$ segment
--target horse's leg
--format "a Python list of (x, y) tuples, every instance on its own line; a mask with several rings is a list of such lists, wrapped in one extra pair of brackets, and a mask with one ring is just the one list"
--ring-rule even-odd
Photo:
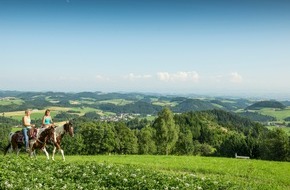
[(54, 146), (52, 154), (52, 159), (54, 162), (54, 158), (56, 150), (56, 146)]
[(56, 137), (56, 132), (54, 130), (53, 134), (54, 142), (55, 144), (57, 142)]
[(62, 155), (63, 162), (64, 160), (65, 162), (65, 158), (63, 149), (59, 148), (61, 149), (59, 149)]
[(10, 142), (6, 148), (5, 147), (4, 153), (4, 157), (6, 155), (9, 150), (11, 150), (11, 146), (12, 146)]
[(19, 147), (18, 149), (18, 144), (16, 142), (12, 142), (12, 148), (15, 152), (18, 157), (20, 149)]
[(46, 154), (47, 160), (49, 160), (49, 155), (44, 145), (43, 149), (42, 149), (45, 154)]
[(17, 145), (16, 151), (16, 155), (19, 156), (19, 153), (21, 149), (20, 148), (19, 149)]
[(31, 153), (36, 160), (36, 150), (32, 151)]
[(34, 146), (34, 145), (30, 148), (29, 153), (30, 158), (34, 157), (32, 156), (34, 155), (35, 157), (36, 159), (36, 156), (34, 154), (35, 151)]

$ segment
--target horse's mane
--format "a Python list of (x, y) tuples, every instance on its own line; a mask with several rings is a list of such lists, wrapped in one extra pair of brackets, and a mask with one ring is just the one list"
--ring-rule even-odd
[(65, 132), (69, 132), (69, 128), (72, 127), (73, 124), (70, 122), (66, 123), (63, 125), (63, 127), (65, 131)]
[(47, 136), (52, 134), (54, 130), (55, 129), (51, 127), (51, 128), (46, 129), (40, 134), (39, 138), (40, 140), (44, 140)]

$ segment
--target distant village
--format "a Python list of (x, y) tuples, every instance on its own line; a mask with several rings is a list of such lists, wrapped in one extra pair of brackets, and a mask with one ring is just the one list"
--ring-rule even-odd
[[(122, 113), (120, 114), (108, 116), (101, 116), (100, 119), (102, 121), (111, 121), (115, 122), (120, 121), (128, 121), (134, 119), (141, 116), (139, 115), (141, 114), (126, 113)], [(147, 115), (147, 117), (149, 117), (152, 115)]]

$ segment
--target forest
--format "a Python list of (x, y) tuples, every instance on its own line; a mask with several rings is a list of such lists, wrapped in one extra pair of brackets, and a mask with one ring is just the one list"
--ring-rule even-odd
[[(198, 155), (205, 156), (234, 157), (235, 153), (241, 155), (248, 156), (253, 159), (257, 159), (281, 161), (290, 161), (290, 138), (286, 132), (278, 128), (273, 130), (269, 130), (261, 124), (239, 116), (239, 115), (222, 110), (192, 111), (179, 114), (174, 114), (167, 106), (160, 111), (155, 119), (151, 121), (146, 119), (135, 119), (127, 121), (117, 121), (115, 122), (101, 121), (97, 118), (83, 116), (74, 118), (72, 122), (74, 126), (75, 135), (73, 139), (68, 135), (64, 136), (63, 147), (67, 154), (78, 155), (118, 154), (175, 155)], [(1, 136), (0, 147), (2, 151), (7, 144), (7, 137), (12, 125), (17, 124), (18, 121), (1, 116), (0, 122)]]

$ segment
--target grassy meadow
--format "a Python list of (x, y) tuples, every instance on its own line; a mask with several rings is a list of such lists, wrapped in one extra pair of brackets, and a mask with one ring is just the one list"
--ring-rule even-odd
[[(110, 112), (104, 112), (101, 110), (88, 107), (71, 107), (73, 108), (67, 107), (47, 107), (47, 109), (50, 109), (52, 118), (54, 117), (61, 112), (65, 112), (71, 110), (79, 112), (78, 115), (82, 116), (83, 115), (88, 112), (92, 112), (94, 111), (101, 115), (115, 115), (114, 113)], [(21, 121), (21, 120), (24, 115), (24, 110), (22, 111), (17, 111), (9, 112), (5, 112), (5, 117), (7, 117)], [(37, 119), (41, 119), (43, 116), (45, 112), (45, 109), (41, 110), (32, 110), (31, 117), (32, 120)]]
[(108, 156), (100, 155), (98, 156), (71, 156), (67, 158), (68, 162), (83, 162), (90, 161), (103, 162), (126, 165), (132, 165), (136, 167), (141, 168), (168, 173), (192, 173), (202, 178), (203, 177), (212, 179), (217, 181), (221, 180), (226, 183), (229, 182), (233, 182), (243, 189), (290, 189), (290, 162), (276, 162), (256, 160), (248, 160), (229, 158), (208, 157), (192, 156), (159, 156), (127, 155), (129, 156), (121, 155)]
[[(38, 178), (61, 176), (61, 180), (59, 184), (53, 183), (61, 188), (65, 185), (71, 185), (72, 190), (76, 188), (75, 183), (80, 179), (79, 185), (87, 185), (95, 183), (98, 181), (97, 186), (105, 182), (105, 187), (98, 189), (267, 189), (272, 190), (281, 189), (285, 190), (290, 188), (290, 162), (276, 162), (256, 160), (246, 160), (230, 158), (221, 158), (190, 156), (160, 156), (138, 155), (108, 155), (86, 156), (66, 156), (66, 162), (63, 162), (58, 154), (55, 162), (47, 161), (44, 156), (38, 156), (35, 161), (30, 161), (26, 154), (21, 154), (18, 158), (14, 155), (0, 156), (1, 164), (4, 167), (9, 167), (4, 162), (12, 162), (21, 163), (35, 167), (33, 163), (37, 163), (38, 167), (35, 172), (46, 172)], [(26, 170), (18, 170), (17, 176), (23, 176)], [(44, 184), (36, 184), (37, 186), (51, 188), (47, 182)], [(8, 184), (14, 186), (7, 176), (8, 180), (4, 186)], [(90, 181), (84, 182), (88, 178), (94, 180), (94, 182)], [(19, 179), (21, 183), (25, 186), (26, 182)], [(6, 171), (2, 175), (8, 175), (10, 171)], [(99, 171), (90, 171), (95, 168)], [(2, 176), (2, 187), (4, 182)], [(49, 171), (53, 168), (56, 171)]]
[(268, 108), (264, 108), (257, 111), (257, 112), (261, 114), (270, 116), (275, 117), (276, 117), (278, 121), (284, 121), (285, 118), (290, 117), (290, 107), (286, 107), (288, 108), (282, 110), (278, 109)]
[(13, 104), (20, 105), (21, 105), (25, 103), (24, 101), (18, 98), (3, 98), (1, 99), (0, 100), (0, 105), (3, 106), (8, 106)]

